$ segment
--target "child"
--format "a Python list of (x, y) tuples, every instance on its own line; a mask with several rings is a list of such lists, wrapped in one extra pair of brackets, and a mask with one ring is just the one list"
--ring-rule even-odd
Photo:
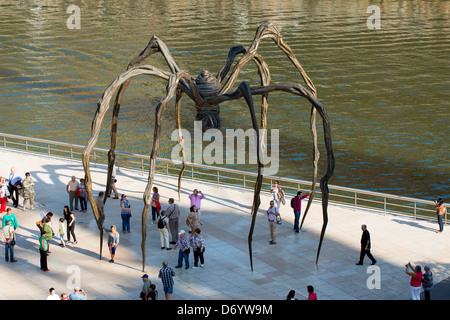
[(61, 241), (59, 245), (62, 247), (65, 247), (64, 237), (65, 231), (65, 227), (64, 223), (65, 219), (64, 218), (60, 218), (59, 221), (59, 225), (58, 234), (60, 238), (60, 242)]

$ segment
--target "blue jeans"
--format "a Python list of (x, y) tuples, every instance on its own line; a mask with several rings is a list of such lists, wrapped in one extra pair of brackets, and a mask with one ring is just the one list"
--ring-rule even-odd
[(5, 243), (5, 260), (8, 261), (11, 259), (12, 262), (14, 259), (14, 246), (13, 246), (9, 243)]
[(299, 223), (300, 219), (301, 211), (294, 211), (295, 216), (294, 225), (294, 229), (297, 231), (299, 231)]
[(182, 267), (183, 261), (184, 258), (185, 263), (185, 267), (188, 268), (189, 268), (189, 254), (185, 253), (180, 249), (178, 255), (178, 266), (181, 267)]
[(122, 222), (122, 229), (123, 233), (125, 231), (130, 231), (130, 217), (126, 214), (121, 214)]
[(443, 219), (444, 215), (438, 215), (438, 221), (439, 227), (439, 231), (442, 232), (444, 227)]

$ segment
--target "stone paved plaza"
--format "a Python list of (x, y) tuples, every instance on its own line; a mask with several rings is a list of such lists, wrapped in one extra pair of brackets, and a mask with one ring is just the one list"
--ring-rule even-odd
[[(181, 201), (177, 199), (176, 178), (156, 176), (155, 184), (159, 189), (163, 207), (172, 196), (183, 209), (179, 227), (187, 230), (184, 223), (188, 210), (188, 196), (194, 188), (200, 189), (206, 196), (202, 203), (202, 234), (206, 237), (205, 267), (196, 269), (176, 269), (174, 300), (283, 300), (291, 289), (296, 290), (298, 299), (307, 299), (306, 286), (313, 285), (320, 300), (406, 300), (410, 298), (408, 277), (403, 266), (409, 261), (414, 265), (431, 264), (436, 283), (450, 277), (450, 233), (436, 234), (437, 223), (432, 221), (415, 221), (411, 218), (333, 205), (329, 205), (329, 222), (318, 265), (315, 260), (322, 220), (321, 202), (314, 202), (304, 225), (305, 232), (293, 233), (293, 213), (288, 203), (280, 210), (284, 221), (278, 228), (278, 244), (269, 246), (269, 229), (265, 213), (270, 201), (269, 193), (262, 194), (262, 203), (257, 217), (253, 240), (254, 272), (250, 268), (247, 239), (251, 218), (252, 191), (225, 187), (185, 179), (182, 184)], [(89, 300), (137, 300), (142, 286), (141, 231), (142, 196), (147, 180), (147, 174), (120, 168), (117, 177), (117, 188), (120, 194), (125, 193), (132, 204), (131, 234), (122, 234), (119, 200), (107, 199), (105, 226), (116, 225), (121, 237), (114, 264), (110, 262), (105, 237), (102, 261), (99, 257), (99, 233), (89, 204), (87, 213), (76, 212), (78, 244), (60, 248), (53, 239), (48, 261), (51, 272), (42, 272), (39, 267), (38, 232), (35, 222), (40, 219), (40, 212), (54, 212), (53, 224), (62, 216), (63, 206), (69, 204), (65, 187), (71, 176), (85, 177), (81, 162), (21, 153), (3, 149), (0, 153), (0, 175), (7, 177), (12, 165), (22, 177), (28, 170), (34, 179), (36, 192), (35, 205), (36, 211), (22, 211), (22, 203), (13, 211), (19, 222), (15, 251), (16, 263), (6, 263), (3, 258), (0, 264), (0, 299), (45, 299), (51, 286), (59, 293), (72, 293), (69, 288), (74, 270), (80, 270), (81, 287), (87, 292)], [(159, 235), (156, 224), (152, 225), (149, 217), (148, 224), (146, 271), (163, 299), (162, 285), (157, 275), (163, 261), (167, 260), (172, 268), (177, 264), (177, 250), (161, 250)], [(366, 224), (371, 233), (373, 254), (378, 261), (376, 271), (380, 276), (381, 289), (368, 288), (368, 279), (373, 275), (367, 257), (364, 266), (355, 266), (359, 256), (361, 224)], [(95, 195), (103, 190), (106, 179), (106, 166), (91, 166)]]

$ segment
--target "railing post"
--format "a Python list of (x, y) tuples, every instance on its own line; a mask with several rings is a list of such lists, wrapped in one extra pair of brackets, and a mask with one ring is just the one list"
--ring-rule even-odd
[(144, 173), (144, 161), (145, 160), (141, 159), (141, 175), (145, 174)]
[(384, 198), (384, 217), (386, 215), (387, 209), (387, 200), (385, 196)]
[(354, 203), (355, 211), (357, 208), (357, 194), (355, 191), (355, 194), (354, 201), (355, 199)]
[(28, 152), (28, 142), (26, 139), (25, 143), (26, 149), (27, 154)]
[(50, 156), (50, 144), (48, 144), (48, 156)]
[(194, 169), (192, 165), (191, 167), (191, 182), (193, 182), (194, 176)]
[(6, 148), (7, 147), (6, 138), (4, 135), (4, 148)]
[(418, 203), (414, 202), (414, 221), (416, 221), (416, 216), (417, 206), (416, 208), (417, 204)]
[(244, 193), (246, 189), (246, 176), (244, 173), (244, 182), (243, 180), (244, 184)]
[(218, 171), (217, 169), (217, 188), (219, 188), (220, 180), (219, 182), (220, 178), (219, 169)]
[(167, 163), (166, 161), (166, 177), (168, 180), (169, 174), (168, 161)]

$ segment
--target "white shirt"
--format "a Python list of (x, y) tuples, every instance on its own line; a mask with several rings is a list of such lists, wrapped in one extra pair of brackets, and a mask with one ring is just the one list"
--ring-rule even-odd
[(52, 295), (49, 295), (47, 298), (47, 300), (60, 300), (60, 297), (56, 294)]

